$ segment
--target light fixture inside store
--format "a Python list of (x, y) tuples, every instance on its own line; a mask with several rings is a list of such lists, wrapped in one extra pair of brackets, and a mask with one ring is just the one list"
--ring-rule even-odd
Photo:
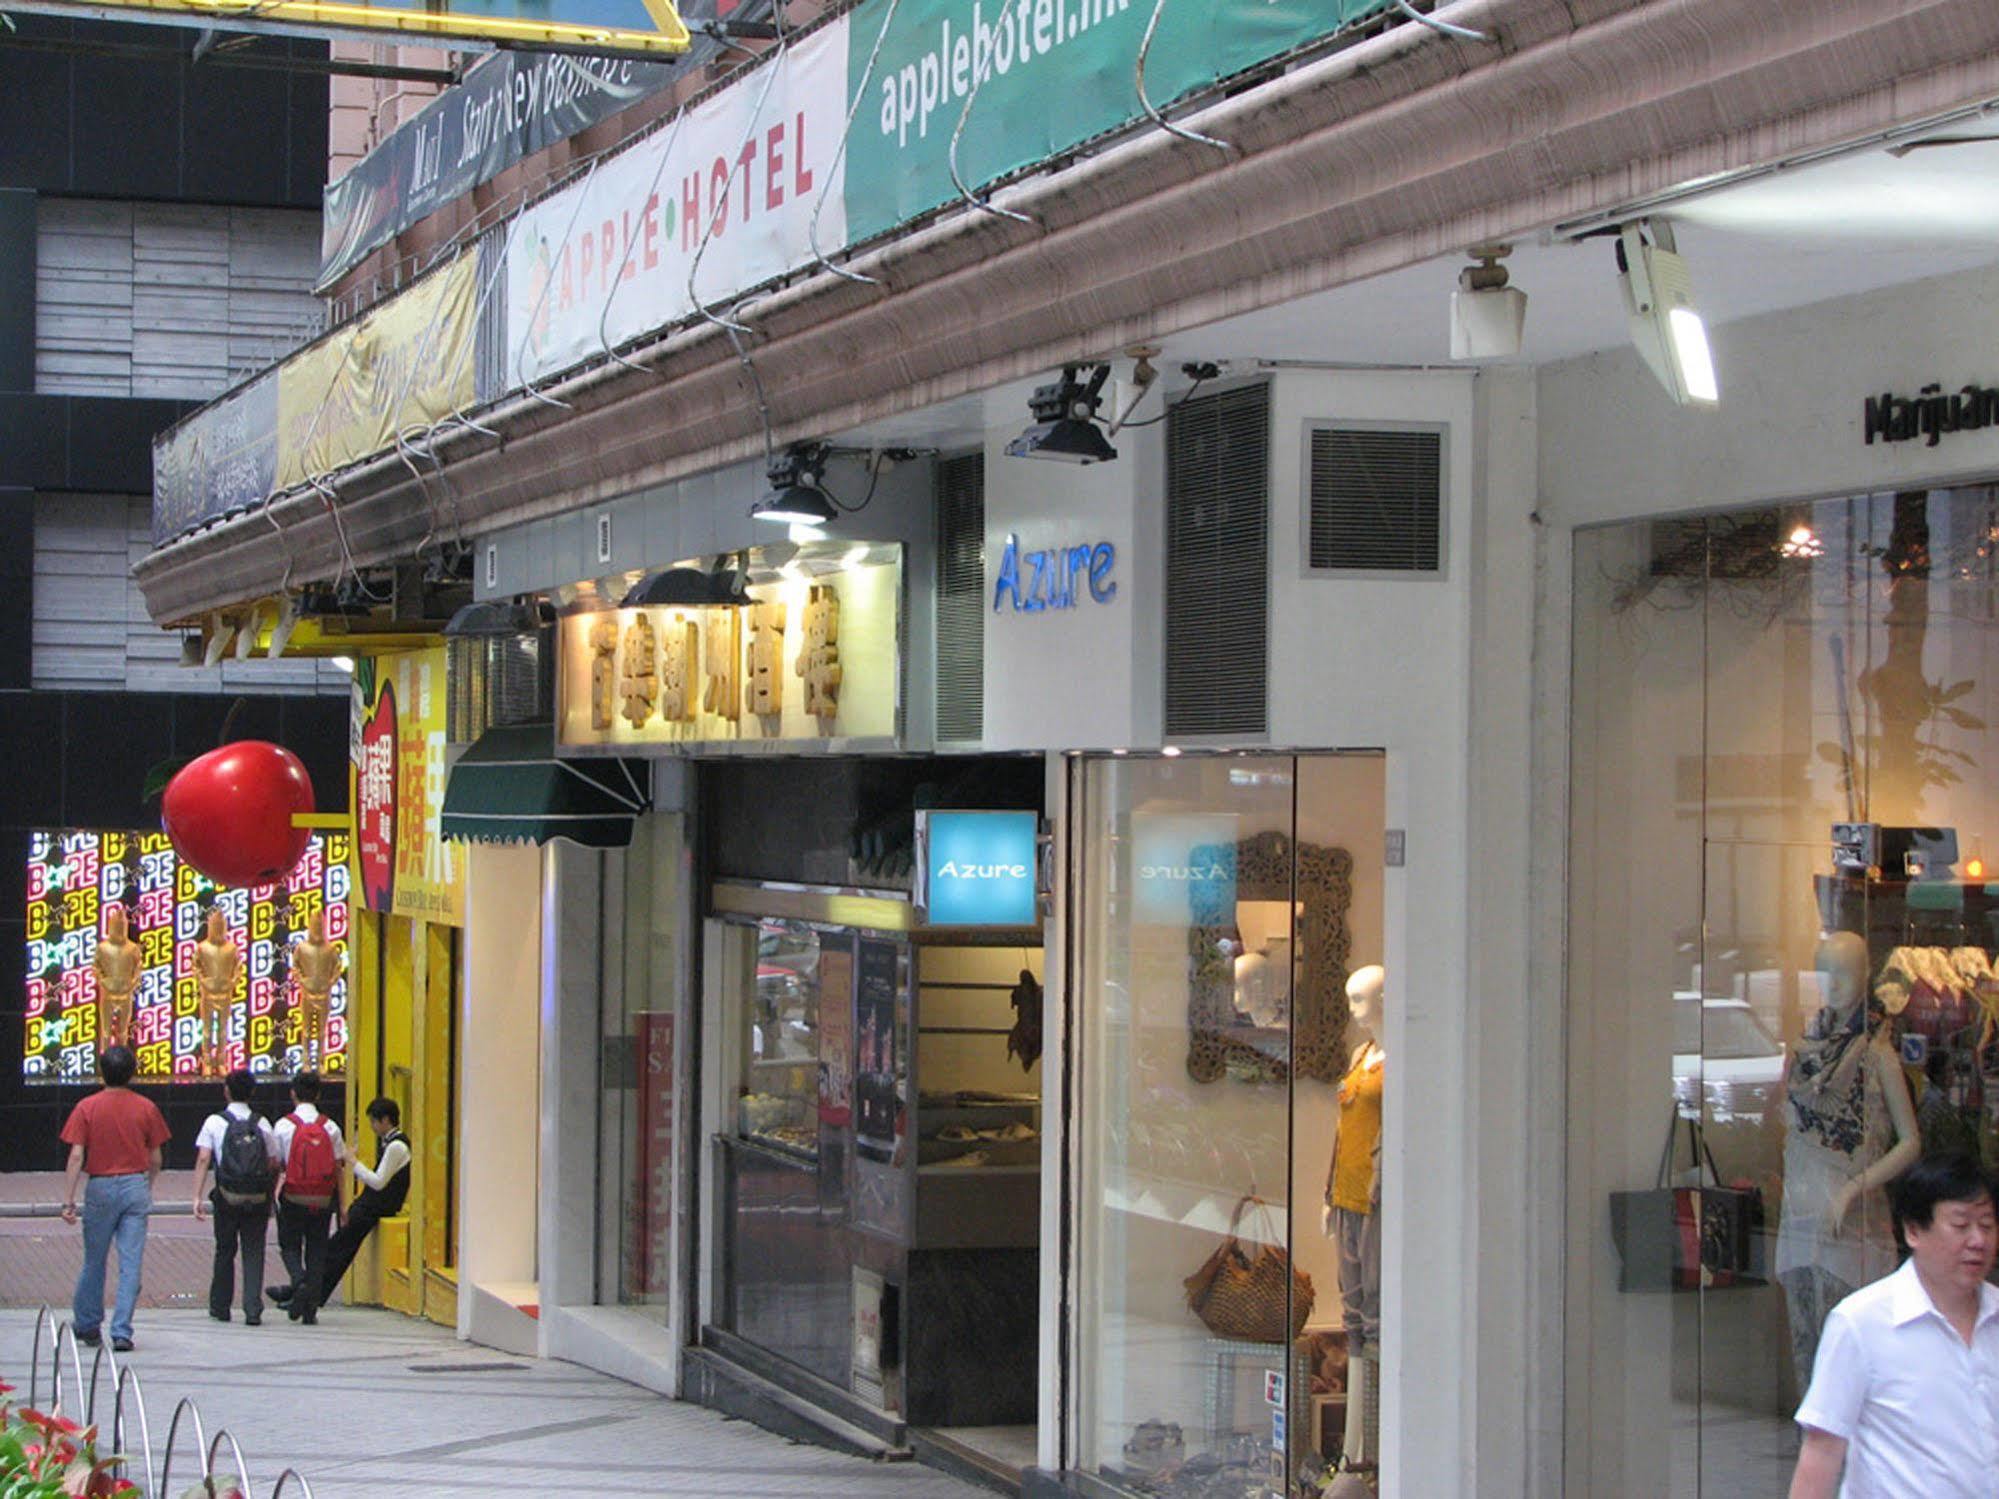
[(773, 462), (766, 473), (772, 490), (749, 511), (753, 519), (785, 524), (825, 526), (837, 519), (838, 511), (822, 485), (827, 452), (822, 444), (795, 444)]
[(1514, 248), (1505, 242), (1472, 246), (1468, 253), (1477, 263), (1459, 271), (1459, 288), (1451, 295), (1451, 358), (1462, 360), (1515, 357), (1521, 352), (1528, 297), (1524, 292), (1508, 285), (1508, 271), (1500, 262)]
[(353, 657), (343, 656), (334, 656), (329, 658), (331, 665), (340, 671), (351, 676), (355, 668), (355, 663)]
[(1790, 559), (1814, 559), (1824, 555), (1824, 543), (1808, 523), (1796, 522), (1789, 527), (1779, 545), (1780, 555)]
[(1111, 374), (1109, 364), (1095, 366), (1087, 380), (1078, 380), (1079, 366), (1067, 366), (1060, 381), (1037, 387), (1028, 402), (1035, 421), (1004, 449), (1009, 456), (1047, 459), (1082, 464), (1113, 460), (1119, 455), (1095, 424), (1103, 387)]
[(1677, 254), (1671, 225), (1667, 221), (1646, 219), (1621, 226), (1616, 251), (1620, 287), (1635, 348), (1679, 405), (1718, 403), (1718, 383), (1704, 322), (1694, 306), (1687, 263)]
[(719, 567), (713, 570), (682, 566), (649, 573), (640, 579), (621, 599), (620, 608), (672, 606), (685, 607), (737, 607), (753, 602), (745, 592), (743, 578), (737, 570)]

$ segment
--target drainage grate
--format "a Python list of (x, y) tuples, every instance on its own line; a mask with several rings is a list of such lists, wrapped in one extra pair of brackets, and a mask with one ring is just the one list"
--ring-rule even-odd
[(509, 1362), (488, 1362), (484, 1363), (460, 1363), (414, 1364), (406, 1366), (411, 1373), (468, 1373), (509, 1372), (531, 1370), (532, 1366)]

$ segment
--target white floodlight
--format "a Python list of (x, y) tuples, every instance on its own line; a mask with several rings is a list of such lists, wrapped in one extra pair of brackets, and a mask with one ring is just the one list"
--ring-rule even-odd
[(1640, 220), (1620, 227), (1617, 249), (1619, 281), (1634, 347), (1678, 404), (1716, 404), (1719, 398), (1718, 383), (1704, 322), (1694, 305), (1686, 262), (1676, 253), (1671, 225), (1665, 221)]

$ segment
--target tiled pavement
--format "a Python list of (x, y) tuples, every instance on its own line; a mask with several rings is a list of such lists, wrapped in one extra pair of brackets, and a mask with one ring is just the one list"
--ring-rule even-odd
[[(45, 1304), (64, 1311), (70, 1304), (81, 1255), (81, 1230), (54, 1217), (22, 1218), (0, 1216), (0, 1307), (34, 1307)], [(212, 1224), (184, 1211), (156, 1215), (150, 1220), (140, 1302), (141, 1309), (167, 1307), (204, 1308), (214, 1245)], [(63, 1185), (62, 1173), (0, 1173), (0, 1204), (60, 1205)], [(156, 1183), (155, 1202), (185, 1209), (191, 1202), (192, 1172), (167, 1172)], [(279, 1284), (286, 1278), (277, 1257), (274, 1231), (267, 1241), (266, 1284)], [(115, 1278), (115, 1256), (110, 1273)]]
[[(310, 1480), (315, 1499), (470, 1499), (476, 1495), (740, 1496), (744, 1499), (977, 1499), (979, 1491), (912, 1462), (881, 1464), (793, 1444), (755, 1428), (565, 1363), (522, 1359), (460, 1342), (447, 1330), (377, 1309), (329, 1308), (316, 1328), (301, 1328), (277, 1316), (256, 1329), (214, 1323), (204, 1311), (210, 1229), (190, 1218), (155, 1218), (146, 1261), (149, 1309), (136, 1318), (136, 1348), (127, 1360), (142, 1381), (155, 1444), (163, 1449), (168, 1419), (181, 1395), (194, 1396), (210, 1434), (226, 1428), (246, 1454), (254, 1499), (264, 1499), (281, 1469), (293, 1464)], [(0, 1380), (26, 1386), (37, 1299), (66, 1308), (80, 1252), (78, 1233), (57, 1223), (0, 1220)], [(174, 1492), (199, 1461), (184, 1431), (174, 1462)], [(185, 1177), (156, 1194), (159, 1200), (185, 1200)], [(25, 1190), (17, 1180), (6, 1197), (18, 1201)]]

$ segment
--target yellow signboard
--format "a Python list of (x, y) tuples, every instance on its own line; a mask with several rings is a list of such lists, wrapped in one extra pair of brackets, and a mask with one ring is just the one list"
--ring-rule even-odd
[(352, 0), (28, 0), (9, 9), (207, 26), (226, 24), (232, 29), (313, 35), (359, 35), (382, 41), (386, 34), (442, 45), (503, 47), (670, 56), (688, 52), (692, 39), (672, 0), (462, 0), (437, 8), (356, 3)]
[(355, 818), (353, 898), (367, 909), (449, 925), (464, 924), (465, 852), (461, 844), (443, 839), (440, 826), (446, 770), (447, 652), (438, 647), (367, 659), (356, 664), (351, 739), (350, 802)]
[(465, 253), (444, 268), (288, 360), (279, 369), (276, 489), (282, 491), (394, 446), (398, 433), (421, 429), (471, 405), (475, 398), (476, 257)]
[(736, 607), (646, 607), (569, 615), (558, 624), (558, 743), (568, 747), (697, 749), (729, 744), (839, 742), (891, 746), (899, 740), (901, 549), (882, 545), (848, 561), (836, 545), (827, 559), (795, 558), (776, 574), (752, 567), (748, 605)]

